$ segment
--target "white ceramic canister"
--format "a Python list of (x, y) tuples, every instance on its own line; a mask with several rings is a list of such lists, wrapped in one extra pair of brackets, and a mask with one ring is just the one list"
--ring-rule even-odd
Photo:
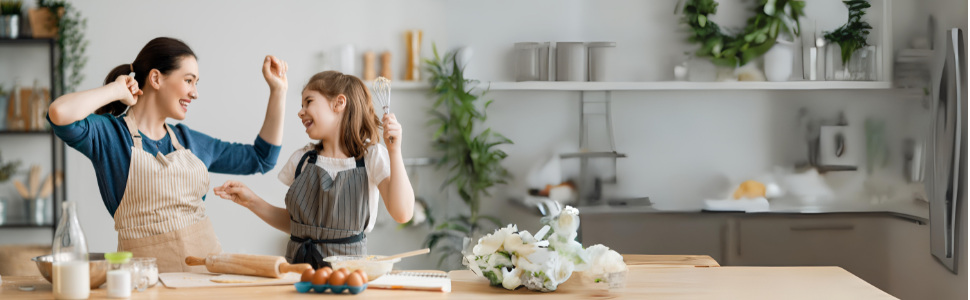
[(778, 82), (788, 81), (792, 74), (794, 61), (793, 43), (788, 41), (778, 40), (764, 56), (764, 71), (767, 81)]

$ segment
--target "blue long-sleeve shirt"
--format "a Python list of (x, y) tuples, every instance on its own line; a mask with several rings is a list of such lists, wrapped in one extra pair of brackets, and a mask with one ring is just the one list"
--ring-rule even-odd
[[(128, 177), (133, 141), (123, 116), (117, 117), (107, 114), (100, 115), (92, 114), (86, 118), (64, 126), (58, 126), (49, 121), (55, 134), (68, 145), (80, 152), (90, 159), (94, 167), (101, 196), (107, 210), (113, 217), (123, 197)], [(265, 173), (271, 170), (276, 164), (281, 147), (267, 142), (258, 136), (253, 145), (225, 142), (193, 130), (182, 124), (173, 125), (165, 124), (171, 127), (181, 145), (188, 149), (203, 162), (210, 172), (230, 174), (244, 174)], [(142, 148), (153, 156), (160, 152), (164, 156), (175, 150), (168, 133), (159, 141), (151, 140), (142, 133)]]

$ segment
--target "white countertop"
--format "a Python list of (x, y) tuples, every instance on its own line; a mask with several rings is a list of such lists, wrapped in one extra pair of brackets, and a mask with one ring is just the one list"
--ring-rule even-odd
[[(724, 213), (753, 214), (782, 214), (786, 213), (797, 214), (821, 214), (844, 213), (889, 213), (920, 220), (926, 222), (929, 218), (929, 203), (919, 200), (911, 200), (893, 201), (877, 204), (872, 204), (859, 201), (830, 201), (811, 204), (788, 200), (769, 200), (770, 207), (768, 211), (755, 213), (733, 212)], [(691, 206), (687, 205), (681, 206), (676, 206), (665, 204), (656, 204), (652, 206), (634, 206), (630, 207), (616, 206), (584, 206), (579, 208), (581, 214), (628, 213), (700, 213), (704, 212), (719, 213), (704, 210), (703, 204)]]

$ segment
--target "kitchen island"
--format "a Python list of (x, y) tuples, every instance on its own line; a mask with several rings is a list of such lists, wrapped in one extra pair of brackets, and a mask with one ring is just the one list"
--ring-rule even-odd
[[(620, 299), (896, 299), (839, 267), (720, 267), (711, 257), (692, 255), (624, 255), (630, 269), (625, 289), (606, 289), (604, 284), (584, 284), (576, 274), (552, 293), (537, 293), (521, 288), (512, 292), (498, 287), (489, 287), (486, 279), (478, 277), (469, 271), (451, 271), (448, 276), (452, 279), (452, 293), (369, 289), (355, 296), (347, 295), (340, 296), (355, 299), (392, 299), (399, 300), (422, 299), (496, 299), (532, 299), (536, 298), (577, 299), (601, 298)], [(144, 292), (132, 292), (132, 299), (304, 299), (335, 296), (329, 294), (297, 293), (292, 285), (282, 286), (181, 289), (169, 289), (160, 284)], [(0, 288), (0, 299), (53, 299), (50, 284), (40, 277), (24, 277), (6, 276)], [(106, 299), (106, 289), (92, 290), (90, 299)], [(36, 290), (28, 292), (19, 291), (17, 286), (32, 285)]]

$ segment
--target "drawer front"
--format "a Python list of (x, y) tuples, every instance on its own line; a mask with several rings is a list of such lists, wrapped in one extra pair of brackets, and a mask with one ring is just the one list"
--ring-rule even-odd
[(888, 281), (888, 252), (886, 248), (888, 244), (884, 218), (876, 217), (833, 217), (823, 216), (775, 217), (751, 217), (740, 219), (735, 234), (739, 244), (734, 254), (738, 259), (735, 264), (750, 266), (840, 266), (879, 288), (885, 288)]
[(719, 263), (723, 263), (722, 254), (722, 247), (725, 237), (723, 227), (726, 218), (717, 216), (698, 214), (660, 214), (616, 213), (614, 214), (589, 214), (581, 215), (581, 238), (584, 246), (603, 244), (623, 254), (686, 255), (709, 255)]

